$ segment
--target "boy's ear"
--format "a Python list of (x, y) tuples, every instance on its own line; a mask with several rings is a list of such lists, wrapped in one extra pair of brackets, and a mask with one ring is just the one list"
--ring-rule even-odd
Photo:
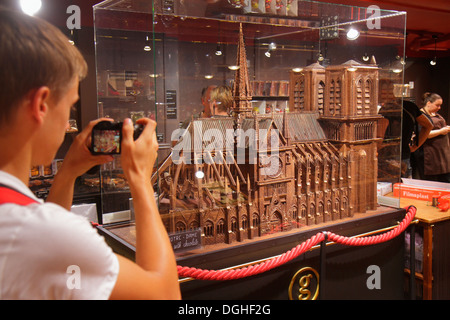
[(48, 111), (48, 103), (50, 94), (50, 90), (47, 86), (42, 86), (35, 90), (30, 93), (29, 99), (31, 112), (33, 117), (38, 123), (42, 123)]

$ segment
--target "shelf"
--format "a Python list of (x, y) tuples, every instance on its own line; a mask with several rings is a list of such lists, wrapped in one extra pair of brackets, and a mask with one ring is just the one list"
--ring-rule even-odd
[[(415, 278), (419, 280), (423, 281), (423, 274), (421, 273), (415, 272)], [(410, 273), (410, 269), (406, 268), (404, 270), (405, 274), (410, 275), (411, 271)]]
[(289, 96), (252, 96), (252, 100), (265, 101), (276, 101), (280, 100), (287, 101), (289, 100)]

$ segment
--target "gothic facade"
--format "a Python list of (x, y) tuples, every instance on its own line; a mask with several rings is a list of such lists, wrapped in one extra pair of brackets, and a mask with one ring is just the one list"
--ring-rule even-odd
[(342, 65), (325, 68), (315, 65), (291, 76), (290, 112), (263, 114), (253, 114), (251, 106), (251, 92), (248, 79), (245, 48), (241, 29), (238, 50), (238, 64), (241, 68), (236, 72), (233, 90), (235, 101), (233, 117), (193, 120), (182, 133), (170, 156), (162, 164), (153, 178), (159, 185), (159, 204), (164, 223), (169, 233), (200, 228), (204, 245), (242, 241), (268, 234), (344, 218), (375, 209), (377, 172), (376, 141), (378, 68), (373, 65), (360, 65), (353, 61)]

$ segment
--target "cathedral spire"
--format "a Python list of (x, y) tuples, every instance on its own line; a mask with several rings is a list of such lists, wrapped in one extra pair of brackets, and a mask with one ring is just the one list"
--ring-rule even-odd
[(239, 37), (237, 53), (237, 61), (236, 65), (240, 68), (236, 72), (233, 87), (233, 91), (234, 103), (233, 110), (235, 114), (240, 114), (251, 115), (252, 111), (252, 103), (251, 105), (252, 96), (248, 73), (247, 59), (245, 46), (243, 34), (242, 24), (241, 22), (239, 32)]

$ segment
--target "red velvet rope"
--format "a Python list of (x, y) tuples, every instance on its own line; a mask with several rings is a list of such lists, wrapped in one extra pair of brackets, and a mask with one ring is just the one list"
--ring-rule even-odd
[(408, 206), (406, 215), (399, 225), (393, 229), (385, 233), (379, 235), (364, 237), (348, 237), (340, 236), (330, 232), (320, 232), (313, 236), (309, 239), (283, 254), (258, 264), (253, 265), (237, 269), (225, 270), (208, 270), (189, 267), (178, 266), (178, 273), (180, 277), (188, 277), (200, 280), (234, 280), (259, 274), (275, 268), (284, 264), (296, 258), (324, 240), (328, 240), (337, 243), (350, 246), (367, 246), (386, 242), (400, 235), (409, 225), (414, 218), (416, 213), (416, 208), (413, 206)]

